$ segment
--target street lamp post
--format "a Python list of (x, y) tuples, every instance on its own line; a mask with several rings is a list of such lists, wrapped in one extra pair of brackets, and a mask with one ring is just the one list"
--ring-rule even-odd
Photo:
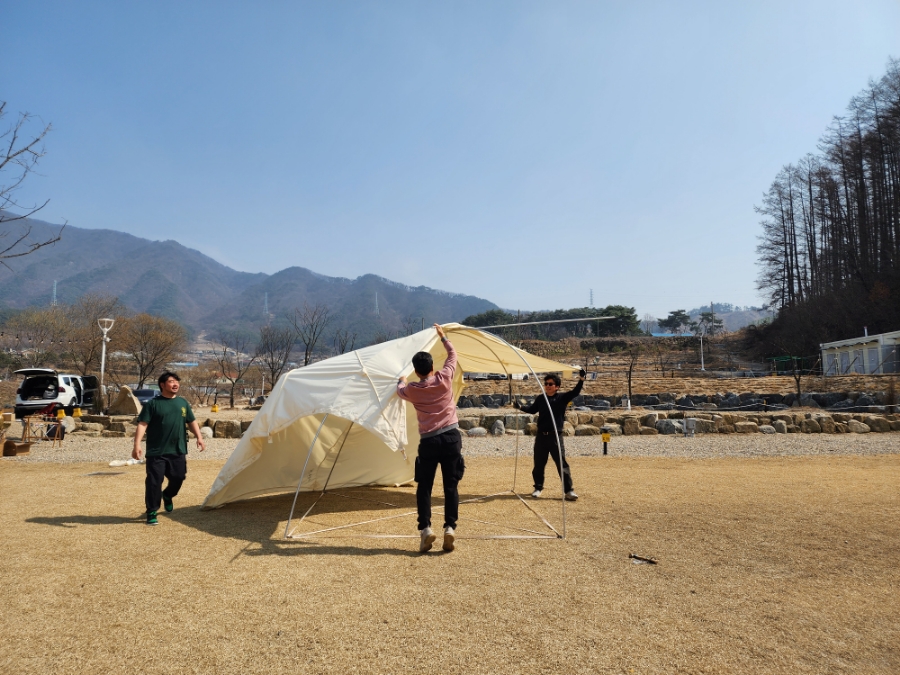
[(703, 350), (703, 337), (705, 331), (701, 330), (700, 337), (700, 345), (701, 367), (701, 371), (705, 371), (704, 357)]
[(105, 369), (106, 351), (106, 345), (110, 340), (106, 333), (113, 327), (115, 320), (110, 318), (102, 318), (98, 320), (98, 325), (102, 332), (101, 362), (100, 375), (100, 395), (105, 397), (106, 393), (104, 382)]

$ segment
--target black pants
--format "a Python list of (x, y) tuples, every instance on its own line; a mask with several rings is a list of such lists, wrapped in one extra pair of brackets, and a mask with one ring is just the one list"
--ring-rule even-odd
[[(146, 456), (145, 502), (147, 511), (158, 511), (163, 494), (168, 499), (174, 498), (178, 493), (186, 477), (186, 455), (165, 455), (163, 456)], [(165, 490), (161, 490), (164, 476), (169, 480)]]
[(418, 484), (416, 493), (418, 514), (418, 525), (421, 530), (431, 525), (431, 495), (438, 465), (441, 467), (445, 504), (444, 527), (455, 527), (458, 519), (459, 502), (458, 483), (462, 479), (465, 469), (464, 460), (461, 454), (462, 443), (459, 429), (452, 429), (439, 435), (421, 440), (415, 464), (415, 479)]
[(539, 431), (535, 439), (534, 452), (534, 467), (532, 473), (535, 490), (543, 490), (544, 484), (545, 468), (548, 460), (548, 456), (553, 458), (558, 474), (560, 470), (560, 448), (562, 451), (562, 472), (564, 491), (568, 492), (573, 490), (571, 474), (569, 465), (565, 458), (565, 451), (563, 437), (559, 435), (559, 448), (557, 444), (557, 439), (553, 432), (545, 433)]

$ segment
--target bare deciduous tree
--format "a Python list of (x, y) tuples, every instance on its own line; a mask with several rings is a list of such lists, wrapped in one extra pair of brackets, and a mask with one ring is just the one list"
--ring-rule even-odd
[[(48, 202), (26, 206), (19, 203), (16, 198), (16, 193), (44, 155), (43, 140), (52, 127), (48, 124), (34, 135), (28, 134), (28, 128), (36, 118), (28, 113), (21, 113), (14, 123), (7, 126), (0, 134), (0, 226), (29, 217), (44, 207)], [(31, 238), (32, 227), (24, 226), (12, 235), (11, 239), (0, 244), (0, 263), (6, 265), (5, 260), (25, 256), (43, 247), (59, 241), (64, 225), (57, 234), (46, 239), (35, 240)], [(6, 102), (0, 101), (0, 121), (6, 116)], [(4, 227), (0, 231), (0, 239), (6, 239), (12, 232)], [(10, 209), (24, 211), (24, 213), (13, 213)]]
[(625, 351), (627, 362), (627, 369), (626, 373), (628, 397), (630, 401), (632, 397), (632, 382), (634, 370), (640, 359), (644, 355), (645, 348), (643, 344), (634, 342), (628, 345)]
[(50, 308), (28, 308), (10, 319), (6, 326), (11, 335), (16, 349), (22, 356), (24, 361), (32, 367), (44, 366), (51, 353), (64, 351), (63, 341), (67, 326), (66, 318), (61, 308), (52, 307)]
[(188, 338), (186, 330), (178, 323), (169, 319), (143, 313), (132, 317), (120, 319), (122, 326), (116, 325), (116, 343), (121, 350), (129, 354), (133, 359), (138, 372), (138, 388), (142, 388), (144, 383), (171, 361), (186, 347)]
[[(125, 308), (116, 297), (92, 294), (87, 294), (66, 308), (65, 313), (68, 323), (66, 351), (70, 354), (80, 373), (86, 376), (94, 367), (98, 368), (102, 345), (102, 334), (97, 319), (109, 317), (117, 320), (117, 327), (121, 333), (121, 318), (124, 314)], [(116, 334), (114, 329), (109, 338), (114, 338)]]
[(263, 370), (268, 374), (271, 388), (277, 381), (286, 368), (295, 342), (295, 333), (291, 328), (287, 327), (280, 328), (267, 325), (259, 328), (260, 334), (256, 349), (256, 357)]
[(317, 303), (313, 307), (305, 302), (303, 309), (295, 308), (293, 313), (287, 317), (293, 326), (298, 338), (304, 345), (304, 365), (308, 365), (316, 345), (331, 319), (327, 305)]
[(234, 393), (237, 385), (257, 359), (256, 352), (250, 353), (252, 349), (250, 339), (240, 333), (232, 332), (221, 332), (216, 340), (217, 347), (213, 354), (222, 377), (230, 383), (229, 407), (234, 409)]
[(340, 328), (335, 331), (333, 340), (336, 353), (341, 354), (354, 350), (357, 333), (355, 332), (351, 333), (349, 330), (341, 329)]

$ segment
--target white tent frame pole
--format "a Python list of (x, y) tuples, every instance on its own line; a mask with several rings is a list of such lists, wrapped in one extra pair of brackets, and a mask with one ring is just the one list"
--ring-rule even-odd
[[(566, 539), (566, 506), (564, 476), (563, 452), (559, 438), (559, 432), (552, 411), (549, 400), (545, 392), (541, 388), (541, 394), (545, 399), (553, 426), (559, 454), (559, 471), (562, 493), (562, 517), (563, 521), (561, 538)], [(519, 356), (522, 361), (529, 369), (535, 379), (535, 382), (539, 384), (539, 378), (531, 365), (517, 349), (501, 337), (488, 332), (489, 334), (509, 347)], [(489, 331), (477, 328), (473, 328), (479, 332), (486, 333)]]
[(310, 459), (312, 451), (323, 427), (328, 418), (329, 414), (327, 412), (322, 420), (310, 445), (300, 478), (298, 482), (292, 506), (286, 526), (284, 537), (287, 538), (291, 521), (304, 477), (305, 477), (306, 469)]

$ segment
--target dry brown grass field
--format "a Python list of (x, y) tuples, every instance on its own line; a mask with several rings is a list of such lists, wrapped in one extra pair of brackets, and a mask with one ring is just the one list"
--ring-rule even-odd
[[(223, 461), (190, 460), (188, 479), (173, 512), (152, 529), (142, 522), (143, 467), (3, 461), (0, 465), (0, 591), (0, 672), (13, 673), (553, 673), (900, 673), (900, 501), (900, 454), (693, 459), (624, 457), (572, 457), (573, 472), (581, 499), (568, 507), (566, 540), (464, 538), (546, 528), (517, 498), (508, 495), (462, 505), (457, 551), (419, 555), (413, 538), (374, 538), (364, 534), (413, 534), (416, 522), (409, 516), (309, 539), (282, 540), (291, 496), (276, 496), (202, 512), (199, 506)], [(394, 514), (392, 507), (328, 495), (300, 528), (302, 532)], [(514, 464), (510, 458), (472, 457), (461, 490), (465, 498), (509, 488)], [(414, 510), (413, 488), (350, 490)], [(528, 502), (558, 527), (561, 507), (556, 487), (547, 499)], [(629, 552), (657, 559), (658, 565), (633, 565)], [(519, 464), (519, 488), (528, 488), (527, 468)], [(303, 495), (298, 507), (305, 510), (312, 497)]]

